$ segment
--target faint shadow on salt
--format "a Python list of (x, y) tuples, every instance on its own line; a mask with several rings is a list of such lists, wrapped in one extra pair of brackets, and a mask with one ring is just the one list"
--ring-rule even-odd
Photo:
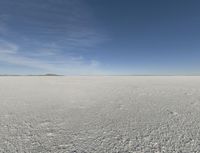
[(166, 110), (168, 114), (174, 116), (178, 116), (180, 114), (178, 112), (172, 111), (168, 109)]

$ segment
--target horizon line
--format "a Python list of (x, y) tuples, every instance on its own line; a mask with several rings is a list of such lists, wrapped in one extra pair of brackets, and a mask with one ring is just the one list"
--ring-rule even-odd
[(200, 76), (200, 74), (116, 74), (110, 75), (112, 74), (108, 75), (110, 74), (105, 75), (107, 74), (82, 74), (84, 75), (80, 74), (73, 74), (75, 75), (71, 74), (0, 74), (0, 76)]

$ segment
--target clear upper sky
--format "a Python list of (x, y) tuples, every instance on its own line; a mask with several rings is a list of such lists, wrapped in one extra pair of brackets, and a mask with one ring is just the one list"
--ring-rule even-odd
[(169, 74), (200, 74), (200, 0), (0, 0), (0, 74), (40, 74), (47, 73), (70, 74), (135, 74), (154, 74), (158, 75)]

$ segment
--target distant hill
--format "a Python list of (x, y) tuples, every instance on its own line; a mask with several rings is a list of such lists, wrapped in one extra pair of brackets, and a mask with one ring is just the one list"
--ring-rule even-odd
[(46, 74), (43, 76), (64, 76), (62, 75), (54, 74), (48, 73), (50, 74)]

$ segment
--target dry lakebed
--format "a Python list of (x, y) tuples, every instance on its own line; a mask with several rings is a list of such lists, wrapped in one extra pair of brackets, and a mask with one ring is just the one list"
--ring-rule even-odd
[(0, 78), (0, 152), (3, 153), (99, 153), (200, 153), (200, 77), (196, 76), (9, 76), (1, 77)]

